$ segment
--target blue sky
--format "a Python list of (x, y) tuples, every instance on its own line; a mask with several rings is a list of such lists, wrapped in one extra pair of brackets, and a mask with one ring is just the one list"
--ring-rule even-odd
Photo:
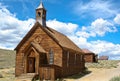
[[(47, 12), (47, 24), (48, 26), (57, 30), (60, 32), (64, 33), (66, 35), (72, 40), (81, 48), (86, 48), (96, 53), (100, 56), (103, 55), (107, 55), (111, 59), (120, 59), (120, 4), (120, 0), (42, 0), (45, 8), (46, 8)], [(14, 49), (19, 42), (31, 28), (34, 24), (35, 22), (35, 10), (38, 6), (40, 4), (40, 0), (0, 0), (0, 48)]]

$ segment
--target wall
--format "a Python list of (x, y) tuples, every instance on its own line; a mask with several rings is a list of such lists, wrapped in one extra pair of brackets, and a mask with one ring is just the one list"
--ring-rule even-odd
[(90, 53), (84, 55), (85, 62), (94, 62), (94, 55)]
[(41, 28), (42, 27), (36, 27), (36, 30), (35, 28), (34, 32), (31, 33), (30, 37), (27, 36), (27, 38), (25, 38), (24, 44), (23, 42), (20, 48), (15, 51), (17, 51), (16, 58), (15, 74), (17, 76), (23, 73), (24, 73), (24, 55), (25, 57), (24, 51), (27, 47), (28, 49), (29, 44), (36, 39), (37, 36), (41, 36), (39, 37), (41, 38), (39, 42), (41, 43), (38, 43), (42, 46), (47, 53), (47, 59), (49, 62), (49, 52), (51, 48), (52, 48), (52, 49), (54, 53), (54, 64), (60, 67), (62, 66), (62, 50), (60, 46), (58, 45), (57, 44), (57, 43), (53, 41), (53, 40), (50, 36), (46, 35), (48, 34), (44, 32)]
[[(85, 66), (84, 62), (84, 58), (82, 53), (78, 53), (74, 51), (71, 50), (64, 50), (63, 53), (63, 62), (62, 75), (64, 77), (70, 75), (71, 75), (84, 71)], [(69, 59), (68, 56), (68, 51), (69, 51)]]

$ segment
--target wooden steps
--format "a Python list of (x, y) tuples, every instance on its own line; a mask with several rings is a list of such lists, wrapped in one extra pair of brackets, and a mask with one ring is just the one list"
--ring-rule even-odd
[(28, 73), (26, 74), (22, 74), (21, 76), (17, 77), (15, 81), (32, 81), (36, 76), (36, 74), (34, 73)]

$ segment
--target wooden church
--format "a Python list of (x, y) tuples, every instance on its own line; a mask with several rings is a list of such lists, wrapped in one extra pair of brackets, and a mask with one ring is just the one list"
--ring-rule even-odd
[(42, 79), (48, 80), (50, 79), (54, 79), (52, 80), (59, 78), (64, 77), (78, 73), (82, 72), (85, 68), (84, 55), (81, 49), (75, 44), (66, 36), (59, 32), (49, 27), (47, 27), (46, 22), (46, 10), (44, 7), (42, 1), (36, 10), (36, 22), (29, 32), (26, 35), (17, 46), (15, 49), (16, 51), (16, 60), (15, 73), (15, 77), (20, 76), (23, 74), (34, 74), (39, 76), (41, 80)]

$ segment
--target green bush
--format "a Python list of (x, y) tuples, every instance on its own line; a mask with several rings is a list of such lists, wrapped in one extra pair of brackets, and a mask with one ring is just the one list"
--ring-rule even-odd
[(116, 76), (118, 77), (114, 77), (109, 81), (120, 81), (120, 76)]

